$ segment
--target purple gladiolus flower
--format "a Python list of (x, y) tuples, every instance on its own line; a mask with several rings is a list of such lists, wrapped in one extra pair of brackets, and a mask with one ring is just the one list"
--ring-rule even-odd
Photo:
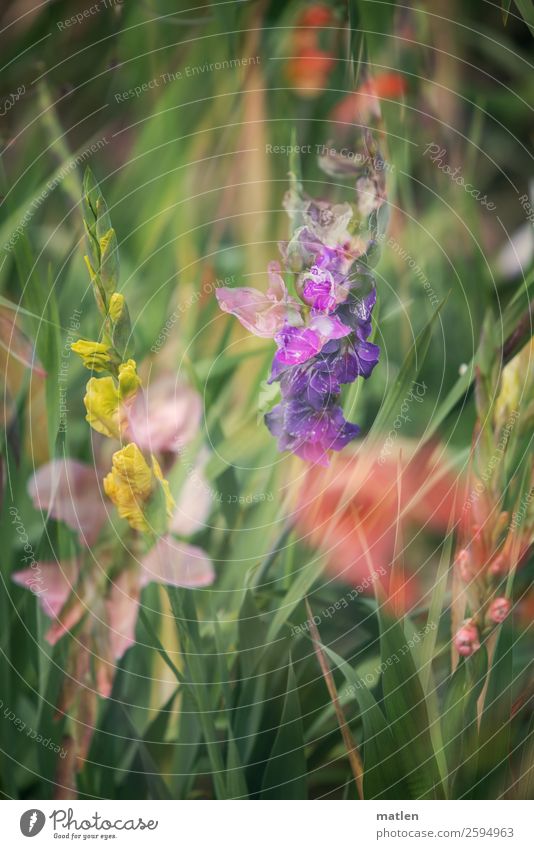
[(278, 347), (276, 359), (280, 365), (297, 365), (302, 364), (321, 351), (326, 342), (336, 340), (350, 334), (352, 328), (343, 324), (337, 316), (330, 316), (321, 315), (312, 317), (308, 327), (298, 327), (287, 325), (274, 337)]
[(276, 355), (278, 362), (284, 365), (297, 365), (305, 362), (319, 352), (321, 348), (321, 338), (318, 332), (310, 328), (302, 328), (286, 325), (281, 331), (276, 334), (275, 339), (278, 346), (278, 351)]
[(325, 408), (316, 409), (299, 400), (288, 400), (277, 405), (265, 418), (267, 426), (273, 435), (277, 437), (280, 450), (288, 450), (305, 460), (328, 466), (328, 450), (340, 450), (359, 435), (360, 427), (345, 420), (341, 407), (333, 405)]
[(322, 269), (317, 266), (313, 266), (310, 270), (308, 274), (304, 279), (303, 290), (303, 299), (315, 310), (322, 313), (329, 313), (333, 312), (337, 304), (335, 282), (332, 273), (326, 269)]
[[(277, 438), (280, 451), (290, 451), (309, 462), (327, 465), (330, 450), (339, 451), (358, 436), (360, 428), (344, 418), (340, 400), (342, 386), (370, 376), (379, 359), (380, 348), (369, 340), (372, 329), (372, 314), (377, 300), (372, 271), (362, 258), (368, 249), (357, 236), (352, 236), (348, 228), (354, 212), (349, 204), (334, 205), (304, 197), (300, 185), (294, 181), (284, 202), (294, 227), (292, 239), (280, 246), (286, 272), (293, 275), (295, 290), (300, 296), (301, 302), (289, 295), (278, 265), (271, 262), (270, 272), (271, 285), (266, 295), (251, 289), (219, 290), (217, 296), (222, 309), (233, 314), (255, 334), (273, 338), (277, 346), (268, 383), (279, 382), (282, 400), (265, 417), (267, 428)], [(359, 294), (366, 289), (371, 290), (365, 295)]]

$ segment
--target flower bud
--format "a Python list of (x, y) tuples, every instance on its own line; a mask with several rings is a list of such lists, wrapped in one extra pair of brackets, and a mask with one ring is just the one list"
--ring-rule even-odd
[(115, 291), (111, 296), (109, 304), (109, 314), (111, 319), (114, 324), (118, 322), (123, 311), (125, 306), (125, 300), (123, 295)]
[(454, 644), (456, 649), (461, 656), (466, 657), (471, 655), (480, 648), (480, 642), (478, 629), (472, 620), (466, 620), (457, 632), (454, 638)]
[(121, 400), (125, 400), (131, 398), (137, 391), (141, 383), (136, 370), (136, 361), (130, 358), (127, 362), (123, 363), (119, 366), (119, 395)]
[(489, 568), (490, 574), (494, 576), (501, 576), (506, 573), (507, 569), (507, 564), (506, 559), (503, 553), (500, 553), (492, 562)]
[(469, 583), (473, 579), (473, 574), (471, 558), (468, 549), (461, 549), (458, 553), (456, 558), (455, 565), (462, 579), (465, 583)]
[(123, 360), (128, 360), (132, 352), (132, 331), (128, 308), (123, 295), (115, 291), (110, 298), (108, 307), (109, 325), (109, 332), (115, 349), (119, 354)]
[(495, 624), (499, 624), (503, 622), (509, 613), (511, 608), (511, 604), (509, 600), (504, 597), (499, 597), (494, 599), (489, 608), (487, 616), (490, 621)]

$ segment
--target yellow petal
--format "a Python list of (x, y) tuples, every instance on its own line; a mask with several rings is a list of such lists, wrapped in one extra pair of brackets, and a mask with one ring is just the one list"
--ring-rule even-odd
[(119, 387), (120, 397), (122, 400), (131, 399), (139, 387), (141, 382), (137, 374), (135, 360), (129, 359), (126, 363), (122, 363), (119, 367)]
[(154, 485), (153, 474), (138, 446), (134, 443), (130, 443), (112, 456), (113, 468), (128, 485), (134, 494), (145, 500), (149, 497)]
[(85, 367), (95, 371), (102, 371), (107, 369), (111, 363), (111, 353), (110, 348), (107, 344), (94, 341), (79, 340), (71, 345), (71, 350), (80, 356)]
[(91, 378), (87, 384), (84, 401), (87, 412), (86, 419), (96, 431), (108, 437), (120, 439), (119, 396), (117, 387), (112, 377)]
[(121, 517), (127, 520), (133, 528), (142, 531), (149, 530), (143, 511), (144, 505), (150, 497), (154, 487), (155, 481), (154, 474), (139, 449), (133, 442), (113, 454), (112, 469), (103, 482), (105, 492), (115, 505)]

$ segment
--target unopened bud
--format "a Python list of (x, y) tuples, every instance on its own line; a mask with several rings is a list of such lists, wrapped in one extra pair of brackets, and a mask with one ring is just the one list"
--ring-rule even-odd
[(457, 632), (454, 638), (454, 644), (456, 649), (461, 656), (466, 657), (470, 656), (480, 648), (480, 642), (478, 629), (471, 619), (466, 621)]
[(455, 563), (457, 569), (462, 579), (465, 583), (469, 583), (473, 577), (471, 558), (468, 549), (461, 549), (458, 553)]
[(116, 323), (119, 319), (124, 308), (125, 304), (125, 300), (123, 295), (119, 293), (115, 292), (111, 296), (109, 304), (109, 314), (111, 319), (113, 323)]
[(115, 291), (111, 296), (109, 301), (108, 310), (109, 322), (110, 326), (109, 331), (114, 347), (123, 360), (129, 359), (133, 352), (133, 346), (132, 331), (128, 308), (123, 295)]
[(500, 576), (506, 573), (507, 569), (507, 564), (505, 556), (501, 553), (494, 559), (489, 568), (490, 574), (496, 576)]
[(499, 624), (503, 622), (509, 613), (511, 608), (511, 604), (509, 600), (503, 597), (497, 597), (491, 604), (488, 611), (488, 619), (495, 624)]

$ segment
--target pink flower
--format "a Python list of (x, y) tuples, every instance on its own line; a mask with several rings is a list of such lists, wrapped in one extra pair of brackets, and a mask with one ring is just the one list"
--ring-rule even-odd
[(210, 585), (214, 579), (214, 572), (212, 562), (206, 553), (198, 547), (178, 541), (168, 535), (160, 538), (143, 559), (141, 565), (141, 586), (145, 586), (152, 581), (174, 586), (191, 587), (202, 587)]
[(247, 287), (232, 289), (224, 287), (217, 290), (216, 295), (220, 308), (238, 318), (242, 325), (252, 333), (258, 336), (266, 338), (272, 338), (288, 323), (293, 325), (302, 324), (300, 309), (299, 303), (289, 295), (283, 279), (280, 273), (280, 265), (273, 261), (269, 266), (269, 272), (270, 284), (266, 294), (258, 290)]
[[(37, 594), (43, 612), (53, 621), (45, 636), (52, 645), (84, 619), (79, 640), (84, 646), (91, 645), (93, 640), (102, 662), (96, 669), (96, 685), (102, 696), (107, 697), (111, 691), (115, 662), (135, 641), (135, 630), (141, 590), (151, 582), (184, 587), (198, 587), (210, 585), (214, 579), (213, 563), (202, 549), (175, 539), (170, 533), (160, 539), (139, 562), (113, 576), (111, 586), (107, 587), (107, 568), (80, 568), (79, 561), (31, 563), (31, 567), (17, 572), (12, 576), (14, 581)], [(40, 468), (29, 481), (28, 489), (35, 507), (78, 532), (81, 541), (88, 547), (96, 541), (107, 517), (107, 510), (100, 486), (101, 471), (96, 467), (72, 459), (52, 460)], [(136, 440), (147, 450), (162, 452), (178, 451), (198, 433), (201, 413), (201, 401), (197, 393), (180, 384), (176, 386), (173, 377), (164, 376), (152, 384), (145, 399), (130, 414)], [(169, 527), (172, 533), (189, 536), (204, 526), (211, 510), (212, 492), (202, 472), (208, 457), (206, 450), (186, 463), (187, 474)]]
[(99, 471), (89, 464), (66, 458), (52, 460), (39, 468), (28, 483), (28, 492), (36, 509), (56, 520), (65, 522), (70, 528), (78, 533), (82, 544), (89, 546), (95, 542), (107, 517), (106, 505), (99, 487)]
[(489, 608), (488, 613), (488, 619), (495, 624), (499, 624), (503, 622), (509, 613), (511, 608), (511, 604), (509, 600), (504, 597), (499, 597), (494, 599)]
[(191, 388), (180, 382), (171, 374), (159, 376), (145, 391), (140, 391), (128, 412), (128, 430), (130, 438), (144, 451), (152, 453), (171, 452), (177, 453), (198, 434), (202, 415), (202, 402), (199, 394)]
[[(105, 602), (107, 621), (106, 640), (109, 644), (111, 658), (120, 659), (128, 648), (135, 643), (135, 630), (141, 589), (152, 582), (168, 585), (187, 587), (201, 587), (210, 585), (214, 579), (214, 570), (211, 560), (201, 548), (176, 541), (169, 535), (160, 539), (134, 568), (124, 570), (115, 576)], [(94, 583), (78, 584), (79, 569), (77, 562), (69, 561), (63, 564), (55, 563), (35, 563), (33, 567), (14, 573), (12, 578), (18, 584), (32, 590), (38, 597), (43, 612), (53, 621), (45, 637), (52, 646), (76, 625), (86, 614), (91, 612), (93, 601), (98, 592)]]
[(187, 476), (181, 488), (175, 511), (170, 524), (170, 531), (181, 536), (189, 536), (205, 527), (205, 525), (212, 508), (213, 491), (205, 477), (204, 468), (209, 457), (208, 449), (201, 449), (197, 457), (187, 468)]
[(480, 648), (480, 642), (478, 629), (472, 620), (467, 620), (458, 630), (454, 638), (454, 644), (459, 654), (464, 657), (470, 656)]
[(76, 561), (66, 561), (60, 566), (55, 562), (34, 562), (32, 567), (13, 573), (12, 578), (17, 584), (30, 590), (38, 596), (43, 612), (50, 618), (56, 618), (65, 604), (76, 581), (78, 572), (78, 567)]
[[(77, 533), (82, 544), (89, 547), (96, 542), (108, 516), (107, 502), (100, 482), (105, 472), (99, 467), (105, 465), (97, 447), (95, 466), (68, 458), (52, 460), (39, 468), (28, 482), (28, 492), (36, 509), (56, 520), (61, 521)], [(157, 454), (163, 452), (180, 453), (198, 434), (202, 413), (202, 403), (199, 393), (169, 375), (162, 375), (152, 382), (144, 394), (140, 392), (128, 412), (127, 434), (144, 452)], [(188, 535), (202, 527), (210, 512), (211, 496), (209, 487), (203, 478), (199, 462), (195, 460), (190, 470), (171, 527), (177, 534)], [(206, 456), (202, 455), (202, 463), (206, 462)]]

